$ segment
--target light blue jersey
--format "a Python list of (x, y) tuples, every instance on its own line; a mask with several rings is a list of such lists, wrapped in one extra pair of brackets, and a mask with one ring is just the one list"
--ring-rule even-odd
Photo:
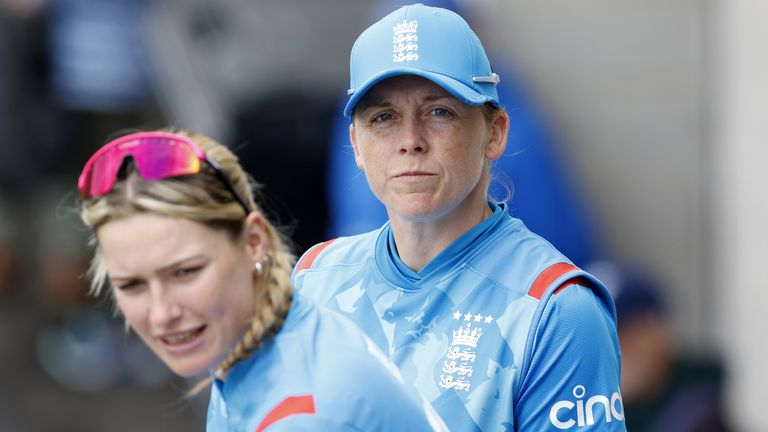
[(374, 232), (352, 237), (344, 237), (315, 246), (304, 254), (292, 276), (298, 293), (351, 318), (398, 366), (406, 381), (415, 384), (452, 431), (625, 431), (624, 415), (620, 392), (620, 358), (613, 301), (601, 282), (578, 268), (543, 239), (529, 231), (521, 221), (508, 215), (502, 205), (491, 204), (494, 214), (467, 232), (417, 273), (405, 266), (396, 253), (394, 238), (389, 224)]
[(395, 366), (348, 320), (330, 311), (320, 311), (297, 295), (283, 326), (276, 337), (267, 343), (250, 358), (240, 362), (231, 369), (225, 381), (215, 379), (208, 408), (207, 431), (212, 432), (343, 431), (442, 431), (447, 430), (429, 404), (410, 387), (406, 387)]

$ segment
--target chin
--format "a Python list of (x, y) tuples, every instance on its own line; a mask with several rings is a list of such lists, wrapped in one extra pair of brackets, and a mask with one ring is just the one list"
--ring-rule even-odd
[(210, 370), (212, 370), (216, 367), (212, 363), (195, 359), (172, 359), (162, 358), (167, 367), (175, 374), (182, 377), (189, 378), (197, 377), (208, 374)]
[(207, 373), (214, 368), (204, 367), (194, 367), (186, 366), (168, 365), (173, 372), (177, 375), (186, 378), (192, 378), (207, 374)]
[(413, 222), (428, 222), (440, 219), (451, 212), (451, 210), (456, 207), (454, 206), (445, 205), (440, 207), (429, 203), (417, 202), (401, 207), (395, 211), (401, 218)]
[(398, 200), (394, 200), (389, 203), (385, 203), (385, 207), (392, 209), (396, 213), (402, 217), (413, 218), (428, 217), (434, 210), (434, 206), (430, 199), (415, 194)]

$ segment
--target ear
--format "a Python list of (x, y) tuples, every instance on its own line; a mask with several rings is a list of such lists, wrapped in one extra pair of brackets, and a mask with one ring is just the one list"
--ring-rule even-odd
[(349, 135), (352, 146), (354, 153), (355, 161), (358, 168), (364, 170), (364, 162), (360, 152), (358, 144), (356, 138), (356, 132), (354, 124), (354, 121), (351, 121), (349, 128)]
[(269, 240), (267, 232), (267, 223), (262, 214), (257, 211), (252, 211), (246, 218), (244, 231), (245, 239), (245, 246), (249, 255), (254, 263), (262, 259), (267, 252), (269, 244)]
[(506, 110), (502, 109), (498, 115), (491, 121), (488, 145), (486, 147), (485, 155), (490, 160), (496, 160), (502, 156), (507, 144), (509, 129), (509, 118)]

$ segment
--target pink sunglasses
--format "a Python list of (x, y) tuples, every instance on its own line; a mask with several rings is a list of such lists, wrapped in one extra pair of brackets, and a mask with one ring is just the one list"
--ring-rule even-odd
[(238, 193), (230, 181), (220, 169), (216, 162), (206, 157), (205, 152), (188, 137), (168, 132), (153, 131), (135, 133), (123, 136), (107, 143), (95, 153), (91, 157), (86, 163), (78, 180), (78, 187), (81, 199), (107, 194), (113, 187), (126, 156), (131, 156), (140, 175), (146, 180), (153, 181), (179, 176), (200, 173), (201, 162), (206, 162), (213, 170), (247, 213), (252, 211), (244, 198)]

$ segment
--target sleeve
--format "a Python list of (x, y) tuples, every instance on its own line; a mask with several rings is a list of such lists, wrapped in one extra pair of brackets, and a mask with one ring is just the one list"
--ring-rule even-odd
[(625, 431), (624, 413), (620, 391), (620, 352), (615, 323), (611, 310), (591, 289), (580, 285), (570, 285), (565, 289), (548, 297), (538, 321), (530, 334), (527, 348), (529, 361), (524, 365), (515, 404), (516, 431), (557, 430), (604, 431)]
[(332, 239), (315, 245), (307, 250), (298, 260), (291, 274), (291, 281), (293, 288), (297, 291), (301, 289), (302, 285), (302, 278), (299, 277), (300, 273), (311, 268), (315, 260), (322, 251), (333, 243), (337, 239)]

